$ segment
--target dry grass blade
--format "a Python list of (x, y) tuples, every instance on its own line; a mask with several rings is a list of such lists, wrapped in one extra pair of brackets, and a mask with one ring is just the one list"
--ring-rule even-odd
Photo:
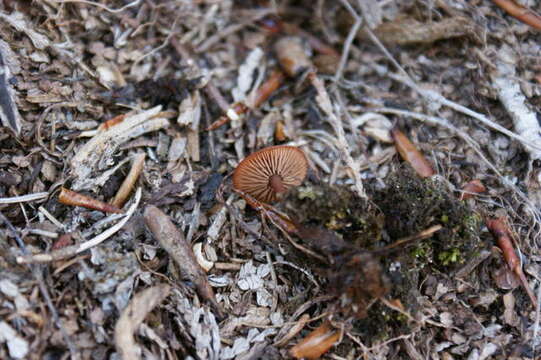
[(134, 337), (137, 330), (147, 315), (168, 296), (171, 289), (170, 285), (160, 284), (144, 290), (134, 296), (122, 313), (115, 326), (115, 344), (118, 351), (124, 359), (136, 360), (141, 358), (141, 350), (137, 344)]
[(49, 192), (39, 192), (41, 193), (36, 193), (18, 196), (13, 197), (1, 198), (0, 199), (0, 204), (10, 204), (28, 202), (45, 199), (49, 196)]

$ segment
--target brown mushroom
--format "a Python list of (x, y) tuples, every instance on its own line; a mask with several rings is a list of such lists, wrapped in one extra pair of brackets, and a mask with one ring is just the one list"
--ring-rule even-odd
[(264, 148), (251, 154), (242, 161), (235, 170), (233, 176), (233, 185), (235, 189), (249, 195), (262, 202), (267, 203), (274, 202), (281, 199), (284, 195), (291, 187), (300, 185), (306, 176), (308, 165), (306, 157), (303, 151), (297, 147), (281, 145)]

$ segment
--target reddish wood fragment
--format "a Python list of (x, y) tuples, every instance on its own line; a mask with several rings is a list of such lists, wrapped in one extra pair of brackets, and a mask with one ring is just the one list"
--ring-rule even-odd
[(96, 199), (78, 193), (65, 188), (62, 188), (58, 198), (59, 202), (66, 205), (78, 206), (109, 213), (122, 213), (123, 211), (118, 207)]
[[(252, 102), (251, 108), (257, 108), (271, 96), (273, 92), (277, 90), (283, 82), (285, 75), (279, 70), (274, 70), (267, 79), (257, 90), (254, 98)], [(207, 127), (205, 131), (212, 131), (224, 125), (233, 119), (232, 117), (239, 117), (247, 113), (250, 109), (245, 103), (237, 102), (230, 106), (224, 115)]]
[(520, 260), (516, 254), (514, 248), (510, 230), (507, 225), (504, 217), (486, 220), (486, 225), (496, 239), (498, 247), (500, 248), (506, 262), (512, 271), (518, 276), (534, 307), (537, 307), (537, 298), (530, 287), (522, 270)]
[(486, 191), (486, 188), (479, 179), (474, 179), (466, 184), (463, 188), (463, 191), (460, 196), (460, 200), (465, 200), (471, 198), (476, 194), (482, 193)]
[(330, 322), (326, 321), (304, 338), (289, 351), (290, 355), (298, 359), (302, 358), (309, 359), (318, 359), (334, 345), (338, 342), (341, 337), (341, 331), (332, 328)]
[(396, 129), (391, 130), (391, 134), (395, 143), (395, 145), (403, 160), (404, 160), (410, 164), (420, 177), (425, 178), (430, 177), (436, 173), (428, 161), (424, 156), (406, 136), (403, 132), (395, 128)]
[(126, 118), (126, 114), (121, 114), (101, 124), (98, 128), (98, 130), (102, 131), (107, 130), (116, 125), (122, 122)]
[(274, 70), (269, 76), (265, 82), (257, 89), (255, 97), (253, 100), (252, 108), (257, 108), (269, 98), (280, 86), (283, 82), (284, 78), (284, 74), (279, 70)]
[(229, 117), (225, 116), (222, 116), (211, 124), (204, 130), (208, 131), (212, 131), (224, 125), (230, 121)]
[(230, 106), (228, 110), (226, 111), (226, 115), (221, 116), (221, 117), (206, 128), (207, 131), (211, 131), (216, 129), (227, 123), (233, 119), (233, 117), (239, 117), (248, 112), (249, 108), (243, 103), (237, 102)]
[(520, 21), (538, 30), (541, 30), (541, 16), (535, 12), (525, 7), (512, 0), (492, 0), (495, 4), (505, 11), (510, 15), (514, 17)]
[(62, 235), (53, 243), (52, 248), (52, 250), (56, 250), (73, 244), (72, 235), (71, 233), (66, 233)]

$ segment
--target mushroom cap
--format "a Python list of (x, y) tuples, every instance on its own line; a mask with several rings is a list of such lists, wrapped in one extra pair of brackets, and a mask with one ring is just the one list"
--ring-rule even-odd
[(294, 186), (300, 185), (306, 176), (308, 168), (308, 162), (303, 151), (297, 147), (291, 146), (280, 145), (264, 148), (251, 154), (241, 161), (234, 171), (233, 178), (233, 184), (234, 188), (251, 196), (260, 201), (267, 203), (274, 202), (280, 199), (281, 194), (276, 191), (276, 186), (270, 183), (276, 181), (276, 174), (281, 180), (281, 188), (287, 190)]

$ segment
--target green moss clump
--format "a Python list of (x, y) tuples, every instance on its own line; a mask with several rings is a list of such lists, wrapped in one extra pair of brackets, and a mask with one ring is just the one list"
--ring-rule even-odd
[(449, 267), (455, 266), (464, 262), (470, 254), (476, 251), (481, 244), (478, 236), (482, 222), (480, 216), (474, 212), (467, 204), (457, 199), (455, 195), (449, 192), (445, 186), (436, 180), (426, 179), (421, 179), (409, 169), (404, 168), (389, 179), (387, 188), (373, 193), (372, 197), (385, 216), (385, 230), (393, 240), (413, 235), (434, 225), (443, 225), (442, 229), (434, 234), (430, 239), (423, 240), (412, 253), (416, 258), (414, 263), (421, 265), (419, 261), (423, 260), (436, 266), (440, 271), (447, 271)]

